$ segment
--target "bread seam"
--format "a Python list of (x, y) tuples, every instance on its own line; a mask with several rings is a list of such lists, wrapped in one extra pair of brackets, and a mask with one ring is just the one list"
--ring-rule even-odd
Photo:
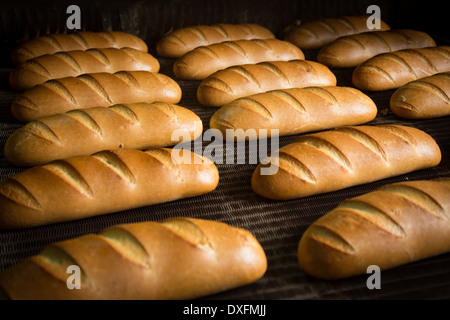
[[(49, 34), (51, 35), (44, 36), (40, 39), (42, 39), (42, 41), (49, 43), (54, 48), (58, 50), (56, 51), (64, 51), (62, 46), (53, 34)], [(34, 55), (34, 53), (30, 50), (28, 51)]]
[(253, 98), (249, 97), (240, 98), (236, 100), (235, 100), (229, 105), (234, 105), (242, 107), (263, 117), (267, 119), (273, 119), (273, 116), (269, 110), (261, 103)]
[(85, 111), (78, 109), (74, 109), (76, 110), (71, 110), (65, 113), (64, 115), (76, 121), (89, 130), (93, 132), (99, 136), (101, 138), (103, 138), (103, 134), (102, 130), (96, 121)]
[(386, 212), (365, 201), (356, 199), (349, 199), (340, 204), (336, 209), (336, 212), (345, 212), (355, 214), (360, 217), (368, 221), (376, 226), (381, 230), (388, 233), (393, 236), (400, 238), (405, 238), (406, 234), (405, 230)]
[[(267, 93), (272, 95), (283, 101), (288, 104), (289, 107), (291, 107), (301, 113), (304, 114), (306, 113), (306, 109), (302, 103), (296, 98), (293, 95), (286, 91), (280, 90), (275, 90), (267, 92)], [(269, 113), (271, 112), (267, 109)]]
[(84, 74), (80, 76), (77, 78), (90, 88), (99, 96), (105, 101), (109, 104), (113, 103), (111, 99), (106, 91), (103, 87), (92, 75), (88, 74)]
[(318, 137), (311, 136), (299, 137), (295, 142), (296, 143), (306, 144), (313, 147), (322, 152), (339, 164), (348, 171), (353, 171), (352, 166), (345, 154), (340, 151), (337, 147), (326, 140), (322, 138)]
[(136, 179), (133, 173), (130, 169), (126, 164), (117, 154), (112, 151), (103, 151), (96, 153), (91, 156), (102, 162), (103, 164), (129, 184), (136, 184)]
[[(450, 216), (445, 214), (445, 210), (438, 202), (425, 192), (417, 188), (410, 186), (399, 184), (397, 185), (390, 185), (381, 187), (379, 190), (392, 193), (397, 195), (406, 199), (410, 202), (420, 207), (427, 212), (432, 215), (440, 219), (447, 220), (450, 218)], [(424, 201), (417, 201), (420, 197)]]
[(362, 131), (355, 128), (345, 127), (341, 128), (338, 128), (334, 131), (340, 132), (347, 135), (360, 143), (366, 147), (370, 150), (375, 154), (382, 158), (384, 161), (388, 161), (387, 156), (384, 150), (379, 143), (367, 134)]
[[(66, 65), (70, 67), (74, 70), (79, 74), (80, 74), (84, 73), (81, 67), (78, 63), (69, 53), (65, 52), (58, 52), (54, 54), (54, 56), (61, 60)], [(53, 76), (49, 76), (50, 80), (51, 79), (55, 78)]]
[[(75, 33), (71, 34), (72, 38), (85, 49), (87, 49), (89, 47), (86, 40), (78, 33)], [(106, 36), (103, 37), (106, 38)]]
[(351, 255), (355, 254), (355, 250), (352, 245), (343, 238), (332, 230), (324, 226), (320, 225), (313, 225), (309, 231), (309, 238), (319, 243), (339, 252), (344, 254)]
[[(39, 202), (29, 190), (21, 183), (12, 177), (10, 177), (2, 182), (0, 185), (0, 194), (4, 196), (8, 200), (30, 209), (39, 211), (42, 210), (42, 206)], [(22, 198), (22, 200), (25, 198), (26, 201), (23, 201), (17, 198)], [(15, 189), (12, 191), (11, 193), (11, 189)]]
[(278, 163), (279, 169), (284, 171), (303, 181), (310, 183), (316, 183), (317, 180), (315, 176), (307, 166), (298, 159), (283, 151), (280, 151), (278, 155)]
[(49, 80), (42, 84), (42, 86), (50, 90), (70, 103), (74, 106), (77, 106), (77, 102), (76, 100), (66, 86), (65, 86), (57, 79), (53, 79), (55, 80)]
[(55, 176), (59, 178), (75, 189), (77, 191), (85, 196), (90, 198), (94, 197), (94, 195), (91, 188), (80, 172), (71, 164), (64, 160), (57, 160), (41, 167), (46, 170)]
[(60, 144), (60, 142), (59, 138), (53, 131), (50, 127), (49, 127), (43, 122), (39, 120), (33, 120), (35, 121), (31, 121), (21, 128), (18, 130), (22, 130), (30, 134), (32, 134), (40, 138), (52, 143)]

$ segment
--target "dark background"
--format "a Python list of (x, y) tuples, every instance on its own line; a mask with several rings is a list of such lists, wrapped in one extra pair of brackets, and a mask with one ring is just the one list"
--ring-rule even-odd
[[(369, 125), (386, 124), (409, 125), (425, 131), (435, 139), (441, 148), (443, 159), (439, 166), (331, 193), (284, 202), (270, 201), (254, 194), (250, 187), (250, 178), (255, 168), (254, 164), (234, 165), (218, 165), (220, 180), (218, 188), (204, 196), (64, 223), (16, 231), (0, 231), (0, 272), (20, 261), (39, 252), (46, 244), (100, 230), (115, 224), (153, 220), (157, 221), (174, 216), (188, 216), (221, 221), (250, 230), (261, 243), (268, 257), (268, 269), (264, 277), (253, 284), (203, 298), (208, 299), (275, 299), (292, 300), (355, 299), (446, 299), (450, 297), (450, 253), (427, 259), (382, 272), (382, 290), (369, 290), (366, 286), (367, 275), (336, 281), (324, 281), (312, 278), (303, 273), (297, 262), (296, 251), (301, 235), (310, 224), (344, 200), (373, 190), (378, 187), (396, 181), (427, 179), (450, 175), (450, 146), (449, 117), (416, 121), (400, 119), (389, 112), (389, 99), (393, 91), (367, 93), (376, 103), (380, 113)], [(168, 31), (190, 25), (221, 23), (258, 23), (272, 30), (279, 38), (283, 38), (286, 29), (297, 21), (304, 21), (325, 17), (365, 14), (368, 5), (375, 4), (381, 8), (381, 18), (393, 28), (410, 28), (427, 32), (441, 45), (449, 45), (448, 23), (443, 1), (412, 1), (292, 0), (260, 1), (254, 0), (208, 1), (192, 0), (120, 1), (116, 0), (70, 1), (16, 1), (0, 2), (0, 151), (10, 134), (21, 126), (10, 114), (10, 105), (18, 93), (9, 88), (7, 79), (12, 67), (9, 57), (11, 49), (21, 40), (51, 32), (64, 32), (67, 16), (66, 9), (69, 4), (78, 4), (81, 9), (83, 31), (120, 30), (138, 35), (148, 43), (150, 52), (154, 54), (156, 41)], [(215, 110), (200, 106), (194, 97), (199, 81), (178, 81), (183, 91), (183, 97), (179, 104), (196, 112), (203, 121), (205, 130), (209, 128), (208, 122)], [(23, 170), (10, 165), (0, 152), (0, 180)], [(338, 85), (351, 85), (351, 69), (332, 69), (338, 80)], [(161, 64), (161, 72), (173, 77), (172, 68), (174, 60), (157, 57)], [(297, 136), (280, 138), (280, 147), (293, 141)], [(305, 52), (308, 59), (314, 59), (316, 51)]]
[(82, 29), (94, 31), (107, 30), (120, 30), (138, 35), (152, 45), (164, 34), (170, 30), (196, 24), (210, 24), (223, 22), (234, 23), (246, 22), (264, 25), (281, 38), (285, 29), (298, 20), (303, 21), (326, 17), (365, 14), (368, 6), (374, 4), (381, 8), (382, 19), (393, 28), (411, 28), (428, 32), (438, 40), (449, 40), (446, 23), (447, 15), (444, 1), (370, 0), (215, 0), (131, 0), (51, 1), (47, 0), (35, 1), (16, 0), (0, 2), (0, 37), (4, 53), (19, 40), (50, 32), (65, 32), (67, 16), (66, 9), (70, 4), (77, 4), (82, 10)]

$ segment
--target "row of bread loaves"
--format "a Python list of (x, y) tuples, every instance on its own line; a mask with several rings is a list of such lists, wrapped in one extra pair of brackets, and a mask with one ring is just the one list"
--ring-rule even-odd
[[(12, 72), (12, 85), (27, 89), (17, 97), (12, 106), (12, 113), (19, 120), (27, 123), (12, 134), (5, 145), (5, 156), (13, 164), (33, 167), (0, 182), (0, 228), (5, 229), (21, 229), (57, 223), (197, 196), (213, 191), (218, 186), (219, 172), (212, 161), (187, 150), (174, 150), (163, 147), (176, 144), (171, 135), (176, 130), (185, 139), (187, 133), (193, 140), (202, 133), (202, 121), (192, 111), (174, 104), (180, 101), (181, 89), (171, 78), (139, 65), (130, 66), (122, 63), (126, 55), (135, 54), (131, 49), (94, 48), (85, 46), (84, 50), (50, 53), (40, 51)], [(44, 248), (40, 254), (27, 259), (0, 274), (0, 296), (9, 299), (187, 299), (200, 297), (251, 283), (262, 277), (267, 267), (266, 256), (260, 244), (249, 231), (218, 222), (188, 218), (166, 220), (160, 223), (150, 222), (114, 226), (98, 234), (90, 234), (50, 245)], [(69, 290), (66, 283), (68, 265), (78, 265), (82, 271), (81, 290)], [(57, 38), (60, 43), (83, 39), (82, 35), (47, 36), (45, 42)], [(98, 69), (85, 59), (98, 59), (98, 66), (108, 68)], [(95, 34), (88, 33), (89, 37), (82, 44), (88, 44)], [(65, 74), (70, 68), (78, 73)], [(21, 81), (26, 78), (34, 83)], [(28, 279), (33, 279), (31, 288)], [(114, 57), (119, 65), (116, 69)]]
[(218, 71), (233, 66), (247, 64), (253, 64), (266, 61), (282, 61), (304, 59), (304, 54), (299, 48), (287, 41), (276, 39), (273, 33), (265, 27), (255, 24), (219, 24), (215, 25), (205, 25), (185, 27), (168, 33), (158, 41), (156, 48), (159, 55), (163, 57), (176, 58), (173, 67), (175, 78), (187, 80), (201, 80)]
[[(422, 259), (449, 252), (450, 178), (441, 179), (400, 182), (386, 185), (366, 194), (346, 200), (309, 226), (303, 234), (299, 243), (297, 255), (300, 266), (305, 273), (321, 279), (339, 279), (366, 274), (369, 266), (378, 266), (381, 271)], [(431, 118), (450, 115), (450, 85), (449, 70), (450, 52), (447, 47), (436, 47), (434, 40), (425, 33), (412, 30), (392, 30), (382, 22), (380, 31), (365, 30), (367, 17), (340, 17), (323, 19), (304, 23), (291, 29), (286, 39), (303, 49), (318, 49), (317, 61), (329, 67), (338, 68), (356, 67), (353, 73), (353, 83), (356, 88), (366, 91), (395, 90), (390, 99), (390, 108), (396, 116), (411, 119)], [(401, 126), (380, 126), (368, 127), (361, 126), (339, 128), (331, 131), (302, 136), (293, 143), (280, 149), (268, 164), (259, 165), (252, 178), (252, 188), (261, 195), (273, 199), (289, 199), (308, 196), (339, 189), (422, 168), (432, 167), (439, 164), (441, 157), (439, 147), (429, 135), (417, 129)], [(228, 122), (222, 121), (221, 125), (230, 127), (245, 120), (228, 116)], [(262, 175), (262, 169), (275, 168), (271, 174)]]
[[(303, 36), (318, 36), (321, 26), (323, 35), (332, 28), (334, 35), (314, 44), (305, 44), (304, 48), (327, 46), (320, 51), (318, 59), (323, 65), (305, 61), (269, 62), (238, 65), (219, 70), (203, 80), (197, 92), (198, 101), (203, 105), (221, 107), (211, 118), (210, 127), (222, 130), (259, 128), (280, 130), (280, 136), (338, 127), (333, 130), (302, 136), (297, 141), (282, 148), (265, 164), (257, 167), (252, 178), (252, 189), (261, 196), (277, 200), (298, 198), (332, 191), (438, 165), (441, 160), (441, 151), (433, 138), (421, 130), (404, 126), (345, 126), (345, 122), (357, 119), (362, 123), (370, 121), (377, 112), (373, 102), (356, 89), (328, 86), (301, 88), (303, 77), (290, 76), (295, 67), (309, 65), (308, 70), (321, 68), (321, 76), (326, 74), (325, 65), (335, 67), (354, 67), (379, 54), (407, 49), (427, 48), (422, 52), (437, 51), (441, 49), (428, 50), (436, 44), (427, 34), (411, 30), (391, 30), (383, 23), (384, 31), (375, 32), (364, 29), (366, 17), (356, 18), (342, 17), (304, 26), (317, 29), (310, 33), (302, 26)], [(298, 248), (299, 263), (306, 273), (323, 279), (336, 279), (364, 273), (369, 265), (375, 264), (385, 269), (438, 254), (450, 251), (444, 235), (448, 230), (448, 179), (439, 181), (421, 181), (393, 184), (381, 188), (374, 193), (348, 200), (311, 226), (304, 234)], [(404, 110), (424, 113), (428, 116), (445, 114), (444, 107), (438, 107), (434, 110), (422, 111), (411, 88), (421, 89), (420, 101), (440, 100), (433, 105), (448, 103), (448, 96), (445, 91), (449, 75), (440, 74), (410, 84), (391, 98)], [(339, 110), (328, 124), (319, 116), (338, 106)], [(336, 26), (340, 25), (349, 28), (337, 37)], [(406, 89), (410, 91), (411, 103), (404, 99)], [(275, 171), (263, 174), (262, 170), (273, 167)], [(424, 239), (429, 245), (421, 247), (417, 244)], [(413, 65), (407, 69), (415, 73)], [(388, 241), (390, 250), (384, 249)], [(406, 247), (409, 255), (404, 254)]]
[[(264, 250), (256, 238), (247, 230), (220, 222), (191, 218), (173, 218), (158, 222), (141, 222), (112, 226), (96, 234), (89, 234), (48, 245), (38, 254), (22, 261), (0, 274), (0, 299), (33, 300), (169, 300), (193, 299), (250, 284), (263, 276), (267, 268), (267, 260)], [(79, 288), (70, 290), (66, 283), (68, 266), (78, 265), (81, 271)]]
[(390, 99), (390, 107), (393, 113), (399, 117), (411, 119), (421, 119), (446, 116), (450, 115), (450, 91), (448, 74), (450, 70), (450, 46), (436, 46), (427, 48), (402, 50), (380, 54), (364, 62), (356, 67), (353, 72), (352, 79), (354, 86), (364, 91), (372, 91), (395, 90)]
[(16, 65), (15, 69), (10, 73), (9, 82), (11, 87), (16, 90), (23, 91), (50, 80), (68, 77), (74, 77), (84, 74), (104, 72), (113, 73), (120, 71), (141, 71), (158, 72), (160, 68), (159, 61), (148, 52), (148, 48), (145, 42), (137, 36), (121, 32), (76, 32), (72, 33), (43, 35), (20, 43), (11, 53), (11, 59)]
[(424, 32), (410, 29), (391, 29), (382, 19), (378, 28), (368, 29), (368, 16), (344, 16), (320, 19), (303, 22), (288, 29), (284, 38), (302, 49), (318, 49), (317, 61), (331, 68), (353, 68), (352, 84), (357, 88), (366, 91), (399, 90), (391, 98), (391, 110), (398, 116), (411, 119), (418, 119), (445, 116), (450, 114), (446, 73), (450, 72), (450, 55), (447, 46), (436, 46), (434, 39)]
[[(175, 145), (179, 140), (172, 138), (173, 132), (178, 132), (185, 140), (187, 136), (193, 140), (202, 134), (203, 127), (200, 118), (191, 110), (175, 105), (181, 98), (181, 89), (175, 81), (162, 74), (139, 69), (114, 72), (96, 72), (48, 80), (27, 90), (16, 98), (12, 105), (12, 113), (17, 119), (28, 122), (11, 134), (4, 146), (5, 157), (14, 165), (32, 167), (1, 182), (1, 199), (0, 227), (9, 229), (29, 227), (77, 219), (202, 194), (212, 190), (218, 185), (218, 172), (214, 164), (200, 156), (184, 154), (188, 161), (182, 157), (175, 159), (166, 147)], [(100, 49), (91, 48), (77, 53)], [(49, 188), (42, 188), (43, 182)], [(49, 56), (45, 54), (35, 59)], [(158, 192), (148, 191), (157, 188)]]
[[(322, 64), (306, 61), (300, 56), (280, 62), (275, 50), (286, 50), (286, 42), (274, 39), (234, 39), (224, 24), (209, 30), (229, 38), (212, 44), (203, 43), (201, 47), (187, 49), (174, 64), (174, 72), (179, 78), (204, 79), (214, 75), (204, 87), (209, 93), (202, 104), (212, 106), (222, 106), (211, 119), (211, 127), (222, 129), (279, 128), (281, 136), (338, 127), (332, 130), (304, 136), (277, 151), (266, 164), (257, 166), (250, 185), (257, 194), (272, 199), (292, 199), (336, 190), (438, 165), (441, 159), (439, 147), (429, 135), (417, 129), (403, 126), (346, 126), (366, 123), (376, 116), (376, 106), (365, 94), (353, 88), (335, 87), (335, 76)], [(27, 149), (44, 144), (63, 159), (34, 167), (8, 179), (0, 185), (1, 224), (6, 228), (14, 229), (64, 221), (203, 194), (215, 189), (219, 178), (217, 169), (211, 161), (186, 150), (175, 160), (172, 149), (154, 148), (147, 150), (88, 151), (91, 155), (76, 156), (77, 149), (72, 144), (75, 132), (84, 132), (85, 138), (101, 148), (143, 148), (146, 134), (132, 126), (143, 121), (161, 121), (166, 117), (195, 119), (188, 111), (169, 102), (153, 103), (138, 101), (111, 105), (108, 92), (101, 107), (86, 109), (76, 107), (84, 92), (75, 93), (68, 83), (55, 80), (34, 87), (44, 92), (65, 91), (65, 105), (71, 103), (64, 114), (37, 117), (14, 134), (9, 141), (10, 148), (27, 160)], [(267, 262), (262, 247), (249, 232), (220, 223), (193, 219), (173, 219), (165, 222), (116, 226), (96, 235), (90, 235), (45, 247), (41, 254), (26, 260), (0, 275), (0, 290), (6, 297), (16, 299), (106, 299), (178, 299), (198, 297), (253, 282), (265, 273)], [(432, 239), (436, 249), (423, 250), (405, 260), (399, 254), (396, 261), (377, 253), (377, 245), (368, 246), (354, 234), (355, 243), (337, 228), (340, 224), (330, 218), (330, 227), (312, 226), (313, 232), (305, 233), (299, 245), (298, 259), (305, 272), (318, 277), (337, 278), (358, 274), (362, 270), (355, 267), (377, 258), (381, 267), (386, 268), (449, 250)], [(418, 231), (390, 223), (389, 214), (358, 199), (342, 207), (395, 234), (391, 251), (400, 250), (397, 232), (411, 245), (419, 238), (445, 232), (445, 226), (434, 221)], [(83, 260), (83, 268), (90, 276), (75, 295), (60, 280), (65, 274), (64, 266)], [(432, 202), (415, 188), (387, 186), (385, 190), (413, 202), (415, 208), (419, 200), (425, 209), (435, 209)], [(33, 100), (25, 95), (17, 100), (16, 107), (36, 111), (50, 109), (33, 102), (43, 95), (35, 92)], [(209, 277), (195, 277), (192, 273), (174, 268), (172, 277), (167, 277), (167, 268), (159, 267), (168, 263), (208, 271)], [(98, 89), (97, 75), (71, 76), (71, 80), (86, 84), (90, 88)], [(104, 263), (83, 253), (92, 245), (108, 253)], [(303, 78), (296, 83), (286, 75), (295, 68), (304, 71), (304, 76), (313, 70), (315, 78)], [(131, 70), (113, 75), (134, 85), (138, 82)], [(121, 261), (113, 282), (103, 275), (108, 265), (115, 265)], [(202, 126), (186, 128), (193, 138), (202, 131)], [(42, 181), (52, 186), (61, 192), (43, 192)], [(346, 260), (336, 256), (344, 265), (334, 263), (336, 247), (338, 254), (345, 251)], [(319, 116), (325, 112), (336, 112), (329, 123)], [(35, 152), (36, 162), (47, 163), (46, 155)], [(228, 263), (218, 265), (209, 255), (220, 256)], [(108, 81), (95, 93), (104, 98)], [(372, 228), (363, 234), (373, 240), (377, 231)], [(190, 37), (210, 32), (193, 28)], [(437, 201), (447, 193), (438, 186)], [(30, 288), (27, 283), (29, 278), (40, 279)], [(185, 43), (178, 34), (171, 43)], [(275, 87), (265, 86), (276, 81), (286, 82)], [(151, 116), (142, 113), (145, 108), (155, 110)], [(275, 172), (264, 174), (262, 168), (275, 168)], [(69, 212), (65, 200), (76, 204)], [(116, 126), (123, 126), (126, 132), (114, 132)], [(151, 244), (166, 242), (169, 249)], [(149, 271), (149, 252), (152, 252), (152, 267)], [(102, 172), (103, 180), (99, 181), (95, 173)], [(392, 205), (405, 205), (400, 201), (392, 200)], [(64, 158), (68, 151), (75, 152), (72, 157)], [(215, 234), (228, 241), (216, 241)], [(207, 61), (208, 70), (198, 62)], [(435, 216), (446, 216), (445, 212), (438, 211)], [(159, 190), (149, 197), (148, 190)], [(147, 137), (155, 139), (154, 133), (150, 132)], [(124, 267), (132, 271), (123, 274)], [(101, 76), (112, 75), (106, 71)]]

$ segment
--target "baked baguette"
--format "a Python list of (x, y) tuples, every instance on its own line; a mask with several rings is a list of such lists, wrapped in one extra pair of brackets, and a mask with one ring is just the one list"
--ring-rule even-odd
[[(115, 105), (108, 107), (97, 107), (75, 110), (33, 121), (18, 129), (9, 136), (4, 147), (4, 155), (9, 162), (17, 166), (32, 166), (41, 165), (52, 161), (75, 156), (88, 155), (105, 150), (124, 149), (146, 149), (152, 147), (163, 147), (172, 146), (180, 142), (180, 136), (185, 141), (187, 136), (194, 140), (201, 135), (203, 128), (201, 119), (191, 110), (176, 105), (160, 102), (149, 103), (142, 103), (123, 105)], [(172, 133), (177, 129), (180, 134), (172, 139)]]
[(75, 77), (82, 74), (103, 72), (114, 73), (120, 71), (141, 71), (158, 72), (160, 68), (158, 60), (148, 53), (129, 48), (106, 48), (102, 49), (93, 49), (62, 52), (42, 56), (29, 60), (17, 67), (10, 73), (9, 82), (10, 86), (14, 89), (22, 91), (50, 80), (68, 77)]
[(76, 109), (81, 109), (99, 106), (106, 107), (115, 104), (123, 104), (158, 101), (177, 104), (181, 99), (182, 91), (177, 82), (164, 74), (145, 71), (121, 71), (113, 74), (107, 73), (98, 73), (86, 74), (76, 77), (69, 77), (45, 82), (17, 95), (11, 106), (12, 115), (19, 121), (25, 122)]
[(369, 16), (364, 15), (360, 16), (348, 16), (325, 18), (308, 21), (293, 28), (286, 34), (285, 39), (302, 49), (317, 49), (341, 37), (353, 34), (378, 30), (389, 30), (390, 28), (384, 21), (380, 20), (380, 29), (376, 29), (372, 30), (367, 27), (367, 20)]
[[(432, 167), (438, 165), (441, 160), (441, 151), (434, 139), (426, 133), (413, 127), (394, 125), (381, 125), (377, 126), (348, 126), (303, 136), (293, 142), (279, 149), (271, 158), (268, 164), (259, 164), (253, 174), (251, 184), (254, 191), (262, 197), (278, 200), (287, 200), (340, 190), (352, 186), (368, 183), (418, 170)], [(275, 174), (270, 175), (261, 175), (261, 167), (273, 166)]]
[(263, 62), (255, 64), (248, 64), (237, 66), (233, 66), (216, 72), (205, 79), (201, 82), (197, 90), (197, 99), (203, 106), (219, 107), (229, 103), (236, 99), (255, 94), (277, 89), (285, 89), (289, 88), (313, 86), (336, 86), (336, 76), (330, 71), (328, 67), (314, 61), (298, 60), (292, 60), (290, 61), (281, 61)]
[(227, 41), (197, 48), (187, 53), (175, 61), (173, 67), (173, 71), (176, 78), (187, 80), (202, 80), (217, 71), (231, 66), (257, 63), (265, 61), (284, 61), (300, 59), (303, 60), (305, 57), (302, 51), (290, 42), (277, 39), (268, 39), (266, 40), (255, 39), (251, 40), (245, 40)]
[(450, 71), (450, 46), (438, 46), (434, 47), (417, 49), (407, 49), (389, 53), (384, 53), (376, 56), (364, 62), (354, 69), (352, 76), (352, 81), (354, 86), (362, 90), (371, 91), (381, 91), (385, 90), (396, 89), (412, 81), (439, 73)]
[(327, 279), (337, 279), (346, 278), (367, 273), (368, 266), (377, 265), (382, 271), (412, 262), (445, 253), (450, 251), (450, 178), (445, 179), (410, 181), (394, 183), (381, 187), (374, 191), (346, 200), (313, 223), (302, 236), (298, 246), (298, 259), (301, 267), (305, 273), (318, 278)]
[[(253, 283), (265, 274), (267, 267), (267, 258), (261, 245), (249, 230), (216, 221), (191, 218), (171, 218), (158, 222), (140, 222), (112, 226), (96, 234), (89, 234), (47, 245), (39, 254), (26, 259), (11, 267), (0, 275), (0, 286), (10, 299), (21, 300), (173, 300), (197, 298)], [(68, 289), (67, 280), (71, 274), (65, 272), (70, 265), (78, 265), (81, 271), (80, 280), (80, 289)]]
[(18, 229), (79, 219), (139, 207), (205, 194), (215, 189), (219, 178), (218, 171), (212, 161), (184, 149), (176, 150), (161, 148), (153, 148), (145, 151), (137, 150), (123, 150), (104, 151), (88, 156), (81, 156), (58, 160), (42, 166), (35, 166), (3, 180), (0, 186), (0, 229)]
[(11, 54), (12, 64), (19, 65), (31, 59), (47, 54), (51, 54), (62, 51), (84, 50), (96, 48), (122, 48), (127, 47), (146, 52), (148, 51), (148, 47), (144, 40), (137, 36), (132, 34), (118, 31), (104, 31), (100, 32), (84, 31), (79, 32), (65, 33), (43, 35), (22, 42), (15, 47)]
[(270, 91), (238, 99), (218, 109), (210, 119), (210, 127), (221, 131), (225, 137), (228, 129), (235, 130), (237, 139), (242, 140), (248, 137), (247, 130), (255, 130), (256, 138), (259, 138), (260, 129), (267, 129), (267, 137), (271, 137), (271, 129), (278, 129), (280, 136), (291, 135), (349, 125), (356, 125), (369, 122), (377, 116), (377, 106), (369, 97), (356, 89), (349, 87), (330, 86), (332, 87), (325, 87), (294, 88)]
[(401, 87), (394, 92), (390, 99), (390, 107), (393, 113), (400, 117), (410, 119), (420, 119), (440, 117), (450, 115), (450, 73), (441, 73), (413, 81)]
[(331, 43), (321, 48), (317, 56), (317, 61), (329, 67), (338, 68), (346, 68), (355, 67), (365, 61), (379, 54), (407, 49), (430, 47), (436, 46), (435, 41), (427, 33), (409, 29), (400, 29), (398, 30), (374, 31), (351, 35), (339, 38)]
[(275, 38), (274, 34), (266, 28), (257, 24), (215, 24), (213, 25), (204, 25), (190, 26), (172, 31), (168, 33), (159, 40), (156, 45), (157, 54), (163, 57), (174, 58), (178, 58), (198, 47), (228, 41), (258, 39), (271, 39)]

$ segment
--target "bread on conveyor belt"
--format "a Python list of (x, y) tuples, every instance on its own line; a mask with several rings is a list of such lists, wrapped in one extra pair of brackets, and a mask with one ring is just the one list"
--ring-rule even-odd
[[(146, 149), (152, 147), (162, 147), (173, 146), (180, 142), (186, 142), (188, 137), (193, 141), (202, 134), (202, 121), (195, 113), (188, 109), (176, 105), (160, 102), (153, 103), (120, 104), (107, 107), (96, 107), (85, 109), (80, 109), (35, 120), (18, 129), (9, 136), (4, 147), (4, 155), (9, 162), (17, 166), (32, 166), (44, 164), (52, 161), (80, 155), (89, 155), (103, 150), (126, 149)], [(177, 136), (172, 138), (173, 132), (177, 132)]]
[(348, 16), (324, 18), (303, 22), (299, 26), (295, 26), (286, 34), (285, 39), (293, 43), (301, 49), (317, 49), (343, 36), (365, 32), (388, 30), (391, 28), (382, 20), (380, 20), (380, 29), (368, 29), (367, 22), (370, 16), (362, 15), (360, 16)]
[[(437, 166), (441, 160), (441, 151), (434, 139), (427, 133), (413, 127), (397, 125), (384, 125), (370, 126), (365, 125), (343, 127), (302, 136), (293, 142), (279, 149), (271, 158), (267, 164), (259, 164), (253, 174), (251, 181), (253, 190), (262, 197), (278, 200), (287, 200), (340, 190), (348, 187), (376, 181), (418, 170)], [(272, 167), (274, 174), (262, 174), (261, 168)]]
[(336, 68), (347, 68), (354, 67), (375, 56), (382, 53), (397, 51), (407, 49), (414, 49), (418, 48), (431, 47), (436, 45), (435, 41), (425, 32), (408, 29), (400, 29), (398, 30), (374, 31), (351, 35), (339, 38), (331, 43), (321, 48), (317, 56), (317, 61), (329, 67)]
[(440, 73), (434, 75), (410, 82), (396, 90), (392, 95), (390, 99), (390, 108), (394, 114), (400, 117), (410, 119), (423, 119), (440, 117), (450, 115), (450, 73)]
[(305, 58), (304, 53), (297, 47), (289, 42), (277, 39), (268, 39), (266, 40), (255, 39), (251, 40), (245, 40), (227, 41), (197, 48), (187, 53), (176, 60), (173, 66), (173, 71), (176, 78), (186, 80), (202, 80), (215, 72), (225, 68), (237, 65), (258, 63), (266, 61), (285, 61)]
[(25, 122), (72, 110), (101, 106), (106, 107), (116, 104), (124, 104), (145, 102), (149, 103), (157, 101), (177, 104), (180, 100), (182, 93), (181, 89), (177, 82), (164, 74), (145, 71), (122, 71), (115, 73), (98, 73), (86, 74), (76, 77), (70, 77), (48, 81), (41, 85), (36, 86), (16, 96), (11, 107), (12, 115), (20, 121)]
[(216, 24), (212, 25), (206, 25), (190, 26), (172, 31), (168, 33), (159, 40), (156, 45), (157, 54), (163, 57), (174, 58), (178, 58), (190, 51), (198, 47), (226, 41), (260, 39), (271, 39), (275, 38), (274, 34), (266, 28), (257, 24)]
[(266, 129), (267, 137), (271, 136), (272, 129), (277, 129), (280, 136), (293, 135), (313, 131), (323, 130), (348, 125), (357, 125), (369, 122), (377, 116), (377, 107), (371, 98), (360, 91), (351, 87), (330, 86), (332, 87), (317, 87), (295, 88), (269, 91), (237, 99), (218, 109), (210, 119), (210, 127), (221, 131), (225, 137), (228, 129), (236, 130), (236, 135), (240, 140), (245, 138), (240, 136), (239, 131), (245, 136), (249, 130), (254, 130), (258, 137), (261, 129)]
[(263, 62), (255, 64), (248, 64), (230, 67), (216, 72), (202, 81), (198, 87), (197, 92), (197, 101), (204, 106), (219, 107), (231, 102), (236, 99), (255, 94), (277, 89), (296, 88), (314, 86), (335, 86), (337, 82), (336, 77), (330, 70), (330, 69), (322, 64), (313, 61), (299, 60), (293, 60), (289, 61), (281, 61)]
[(149, 53), (129, 48), (105, 48), (103, 49), (94, 49), (59, 52), (42, 56), (29, 60), (12, 70), (9, 79), (9, 83), (12, 88), (20, 91), (24, 91), (49, 80), (53, 80), (68, 77), (75, 77), (84, 74), (104, 72), (111, 73), (122, 71), (141, 71), (158, 72), (160, 68), (159, 61)]
[[(267, 268), (267, 261), (265, 253), (259, 242), (248, 230), (216, 221), (191, 218), (180, 218), (176, 217), (157, 222), (141, 222), (111, 226), (97, 234), (88, 234), (48, 245), (38, 254), (26, 259), (0, 274), (0, 290), (7, 299), (22, 300), (69, 300), (73, 299), (86, 300), (169, 300), (192, 299), (250, 284), (263, 276)], [(79, 267), (79, 289), (75, 288), (69, 289), (67, 283), (74, 285), (67, 270), (70, 266)]]
[(127, 47), (146, 52), (148, 51), (148, 47), (144, 40), (135, 35), (119, 31), (103, 31), (99, 32), (85, 31), (77, 32), (49, 34), (36, 37), (19, 43), (14, 49), (11, 54), (11, 59), (15, 65), (21, 64), (31, 59), (47, 54), (51, 54), (62, 51), (84, 50), (96, 48), (123, 48)]
[(380, 54), (364, 62), (354, 69), (352, 76), (352, 81), (354, 86), (362, 90), (371, 91), (381, 91), (385, 90), (396, 89), (412, 81), (439, 73), (450, 72), (450, 46), (435, 46), (435, 47), (416, 49), (407, 49), (394, 52)]
[(305, 273), (318, 278), (327, 279), (339, 279), (359, 275), (366, 274), (369, 266), (378, 266), (381, 271), (448, 252), (450, 251), (450, 178), (438, 178), (440, 179), (398, 182), (383, 186), (371, 192), (345, 200), (335, 208), (314, 222), (305, 232), (302, 236), (298, 247), (298, 259), (301, 267)]
[(4, 179), (0, 185), (0, 229), (18, 229), (73, 220), (176, 200), (184, 198), (202, 195), (215, 189), (219, 180), (218, 170), (211, 160), (184, 149), (174, 150), (165, 148), (151, 148), (145, 151), (137, 150), (123, 150), (104, 151), (88, 156), (80, 156), (57, 160), (41, 166), (36, 166)]

